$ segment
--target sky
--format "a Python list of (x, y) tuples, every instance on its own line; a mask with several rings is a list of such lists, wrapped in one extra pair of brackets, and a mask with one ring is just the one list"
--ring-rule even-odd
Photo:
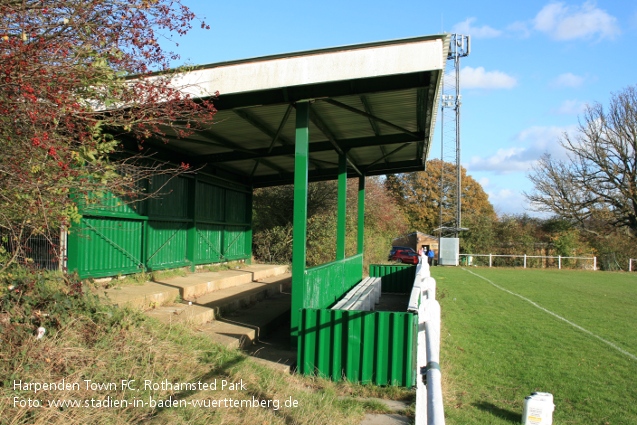
[[(182, 0), (198, 17), (210, 26), (210, 30), (195, 28), (184, 37), (177, 37), (163, 46), (181, 55), (180, 64), (205, 64), (284, 53), (444, 33), (471, 35), (471, 54), (460, 61), (461, 111), (461, 163), (470, 175), (482, 185), (498, 214), (537, 214), (530, 208), (523, 194), (534, 191), (528, 175), (536, 161), (546, 152), (557, 158), (565, 157), (558, 140), (565, 134), (576, 135), (578, 122), (586, 105), (607, 104), (612, 94), (637, 83), (637, 2), (621, 0), (577, 1), (552, 1), (456, 0), (452, 2), (430, 1), (324, 0), (320, 2), (296, 0), (234, 0), (230, 1), (198, 0)], [(429, 159), (441, 158), (441, 129), (437, 127)]]

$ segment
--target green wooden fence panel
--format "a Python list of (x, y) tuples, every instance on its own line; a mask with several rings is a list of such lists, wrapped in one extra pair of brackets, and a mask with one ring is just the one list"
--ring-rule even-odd
[(346, 379), (353, 382), (370, 383), (378, 385), (392, 385), (410, 387), (414, 385), (416, 377), (416, 359), (414, 347), (417, 340), (418, 322), (417, 314), (405, 312), (376, 312), (321, 309), (302, 309), (298, 345), (298, 362), (299, 372), (307, 375), (314, 374), (335, 380)]

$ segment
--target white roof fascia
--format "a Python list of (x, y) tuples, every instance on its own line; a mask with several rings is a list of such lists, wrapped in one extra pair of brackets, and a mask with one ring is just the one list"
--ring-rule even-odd
[(273, 58), (264, 58), (197, 69), (178, 75), (174, 80), (174, 85), (195, 98), (213, 96), (217, 91), (222, 95), (227, 94), (251, 92), (285, 87), (405, 74), (444, 69), (446, 58), (443, 42), (446, 38), (409, 39), (386, 44), (367, 46), (349, 46), (338, 50), (334, 49)]

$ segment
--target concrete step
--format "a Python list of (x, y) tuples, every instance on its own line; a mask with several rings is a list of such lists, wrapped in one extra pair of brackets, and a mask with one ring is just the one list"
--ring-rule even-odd
[(112, 304), (122, 306), (127, 305), (134, 308), (145, 310), (154, 308), (168, 303), (172, 303), (181, 296), (178, 288), (173, 287), (153, 282), (145, 282), (143, 284), (109, 288), (99, 292), (98, 295)]
[(266, 335), (278, 329), (289, 321), (291, 298), (290, 293), (277, 293), (250, 306), (250, 308), (234, 310), (233, 312), (204, 325), (197, 327), (197, 331), (209, 337), (214, 341), (229, 348), (246, 349)]
[(200, 272), (181, 277), (175, 277), (158, 280), (155, 282), (180, 289), (181, 298), (186, 301), (191, 301), (195, 302), (198, 297), (216, 291), (243, 285), (252, 282), (262, 281), (266, 279), (284, 274), (288, 272), (288, 266), (274, 265), (247, 265), (229, 270), (225, 270), (218, 272)]
[[(258, 265), (247, 265), (238, 268), (216, 272), (200, 272), (181, 277), (168, 278), (157, 281), (105, 290), (103, 295), (111, 302), (121, 305), (127, 304), (145, 310), (145, 314), (170, 325), (179, 323), (191, 326), (198, 332), (229, 348), (245, 349), (254, 345), (260, 338), (284, 326), (289, 336), (289, 319), (291, 304), (291, 274), (288, 266)], [(295, 357), (293, 353), (289, 352), (282, 354), (288, 357), (280, 366), (289, 368)]]
[[(168, 324), (179, 323), (198, 325), (225, 317), (240, 309), (245, 309), (271, 297), (275, 297), (285, 290), (289, 291), (292, 276), (288, 273), (281, 276), (267, 278), (260, 282), (251, 282), (240, 285), (218, 290), (201, 296), (192, 301), (183, 301), (179, 303), (166, 304), (147, 311), (146, 314)], [(268, 311), (263, 313), (266, 319), (270, 316)]]
[(247, 308), (258, 302), (282, 292), (289, 292), (291, 284), (291, 274), (287, 273), (280, 276), (264, 279), (260, 282), (251, 282), (241, 285), (218, 290), (198, 297), (193, 300), (193, 304), (204, 306), (214, 310), (216, 316), (222, 316), (242, 308)]

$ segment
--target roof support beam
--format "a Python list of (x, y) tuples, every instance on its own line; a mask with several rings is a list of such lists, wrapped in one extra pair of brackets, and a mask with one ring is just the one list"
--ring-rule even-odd
[[(290, 116), (292, 109), (292, 105), (289, 105), (275, 133), (264, 123), (263, 123), (258, 119), (242, 109), (238, 109), (232, 110), (238, 115), (266, 134), (272, 139), (266, 153), (269, 154), (278, 140), (281, 140), (282, 143), (286, 145), (291, 145), (292, 143), (281, 136), (281, 133)], [(251, 179), (255, 174), (257, 169), (262, 159), (261, 155), (257, 160), (250, 175)]]
[[(252, 150), (245, 149), (238, 144), (217, 135), (210, 131), (206, 131), (202, 133), (206, 136), (228, 148), (251, 156), (253, 159), (258, 160), (258, 159)], [(285, 173), (286, 171), (284, 168), (279, 166), (271, 161), (265, 159), (261, 159), (262, 163), (267, 166), (280, 173)], [(201, 158), (206, 161), (205, 157)]]
[(386, 157), (387, 158), (395, 153), (396, 153), (405, 148), (409, 145), (406, 144), (402, 144), (404, 145), (398, 147), (387, 154), (368, 165), (368, 169), (372, 167), (379, 162), (383, 160), (385, 160), (385, 163), (387, 163)]
[[(372, 108), (370, 103), (366, 95), (360, 95), (360, 99), (363, 104), (365, 111), (369, 115), (368, 119), (376, 137), (379, 137), (381, 133), (380, 128), (376, 120), (370, 117), (374, 116)], [(382, 145), (380, 145), (380, 149), (383, 156), (388, 163), (386, 148)]]
[(354, 113), (361, 115), (369, 119), (372, 119), (379, 123), (381, 123), (392, 128), (415, 137), (417, 133), (412, 132), (404, 128), (382, 119), (355, 108), (332, 99), (322, 99), (322, 101), (329, 103), (335, 106), (339, 107), (348, 111)]
[[(292, 151), (290, 155), (294, 154), (293, 150), (294, 142), (281, 135), (283, 129), (289, 117), (293, 107), (291, 103), (287, 109), (281, 122), (276, 131), (273, 130), (261, 120), (243, 109), (233, 109), (234, 113), (249, 123), (272, 139), (266, 153), (270, 153), (277, 141), (280, 141), (283, 145), (292, 147)], [(259, 159), (257, 159), (251, 175), (253, 178), (261, 161), (262, 155), (259, 155)], [(309, 159), (310, 163), (317, 167), (321, 167), (320, 163), (318, 163), (311, 158)]]
[(360, 99), (364, 106), (365, 112), (369, 115), (368, 119), (373, 130), (376, 136), (380, 136), (381, 132), (376, 120), (372, 118), (374, 116), (373, 113), (371, 106), (368, 99), (366, 95), (362, 95), (361, 94)]
[[(415, 143), (423, 139), (422, 133), (418, 139), (406, 134), (393, 134), (376, 137), (367, 137), (351, 139), (339, 140), (339, 144), (344, 150), (348, 150), (361, 147), (385, 146), (408, 143)], [(294, 155), (294, 146), (277, 146), (270, 149), (255, 149), (249, 154), (245, 154), (241, 152), (232, 152), (203, 156), (201, 159), (212, 162), (218, 162), (235, 161), (251, 159), (256, 156), (265, 158), (270, 157)], [(332, 142), (313, 142), (310, 146), (310, 153), (316, 153), (335, 150)]]
[(347, 152), (342, 149), (339, 143), (331, 132), (329, 128), (323, 121), (314, 109), (310, 109), (310, 119), (328, 139), (335, 149), (339, 155), (345, 156), (350, 165), (359, 176), (364, 174), (359, 170), (357, 165), (350, 157)]

